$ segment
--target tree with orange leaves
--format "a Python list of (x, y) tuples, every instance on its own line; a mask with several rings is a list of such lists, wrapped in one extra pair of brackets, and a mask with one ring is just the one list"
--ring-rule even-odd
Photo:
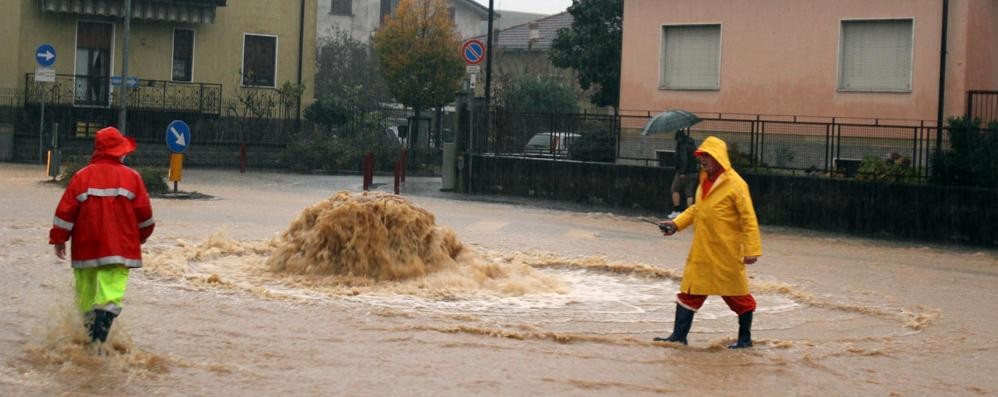
[[(464, 63), (459, 53), (461, 44), (447, 10), (445, 0), (401, 0), (394, 14), (386, 17), (383, 27), (375, 33), (373, 40), (375, 51), (379, 58), (383, 77), (391, 93), (397, 101), (414, 109), (417, 117), (421, 109), (443, 106), (452, 101), (460, 87)], [(415, 125), (409, 137), (410, 145), (417, 140), (418, 125)]]

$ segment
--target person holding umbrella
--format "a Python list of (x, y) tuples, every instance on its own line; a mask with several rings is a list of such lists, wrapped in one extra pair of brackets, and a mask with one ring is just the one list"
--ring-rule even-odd
[(707, 138), (695, 153), (702, 167), (699, 177), (700, 185), (696, 192), (697, 202), (672, 220), (661, 221), (659, 225), (664, 235), (669, 236), (692, 225), (695, 226), (695, 233), (684, 271), (677, 299), (674, 329), (671, 335), (665, 338), (655, 337), (655, 341), (673, 342), (686, 344), (695, 312), (701, 307), (709, 295), (720, 295), (731, 309), (738, 315), (739, 330), (737, 341), (728, 348), (746, 348), (752, 346), (751, 328), (756, 302), (749, 291), (745, 266), (755, 263), (762, 254), (760, 233), (748, 186), (742, 178), (731, 166), (725, 141), (712, 136)]
[(673, 207), (673, 211), (668, 215), (668, 219), (673, 219), (679, 215), (682, 208), (681, 196), (685, 196), (687, 207), (693, 204), (696, 190), (698, 183), (697, 179), (698, 169), (698, 161), (694, 153), (696, 149), (695, 142), (689, 135), (688, 129), (681, 129), (676, 131), (675, 136), (676, 145), (675, 168), (674, 178), (671, 187), (671, 195)]
[(693, 155), (695, 143), (689, 135), (689, 128), (702, 120), (693, 113), (679, 109), (674, 109), (659, 113), (649, 119), (642, 130), (642, 136), (660, 133), (675, 132), (676, 147), (675, 152), (675, 174), (670, 188), (672, 199), (673, 211), (668, 215), (668, 219), (672, 219), (679, 215), (681, 207), (681, 192), (685, 192), (688, 205), (692, 204), (697, 183), (697, 162)]

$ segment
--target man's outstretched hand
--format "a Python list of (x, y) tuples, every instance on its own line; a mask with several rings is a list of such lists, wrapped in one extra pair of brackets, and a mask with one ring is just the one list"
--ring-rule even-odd
[(670, 236), (676, 233), (678, 229), (677, 225), (671, 220), (667, 220), (658, 223), (659, 228), (661, 232), (664, 236)]

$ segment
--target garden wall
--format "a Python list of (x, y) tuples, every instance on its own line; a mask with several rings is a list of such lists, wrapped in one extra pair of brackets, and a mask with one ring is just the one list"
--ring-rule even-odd
[[(836, 178), (743, 173), (743, 177), (749, 185), (760, 223), (770, 225), (789, 226), (883, 238), (969, 244), (998, 247), (998, 190), (889, 183)], [(472, 188), (473, 193), (522, 196), (598, 204), (624, 208), (642, 209), (667, 213), (671, 208), (669, 189), (673, 174), (673, 168), (648, 167), (567, 161), (557, 161), (511, 157), (474, 156)]]

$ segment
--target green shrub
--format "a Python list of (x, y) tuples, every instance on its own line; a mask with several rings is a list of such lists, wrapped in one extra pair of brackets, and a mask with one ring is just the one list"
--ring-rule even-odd
[(899, 182), (906, 181), (914, 181), (915, 177), (915, 171), (911, 166), (911, 159), (900, 155), (897, 153), (892, 153), (889, 158), (884, 159), (874, 156), (865, 156), (858, 169), (856, 177), (857, 180), (866, 180), (889, 181)]
[(546, 77), (537, 78), (533, 77), (527, 77), (514, 80), (509, 90), (504, 92), (498, 99), (505, 107), (513, 111), (547, 113), (576, 113), (578, 109), (578, 99), (570, 86), (563, 84), (557, 79)]
[(353, 112), (350, 105), (346, 102), (336, 97), (328, 96), (319, 99), (307, 107), (304, 113), (304, 117), (308, 120), (321, 125), (328, 129), (343, 125), (351, 119)]
[(169, 190), (169, 186), (166, 180), (167, 172), (165, 169), (156, 167), (137, 167), (136, 171), (140, 174), (147, 189), (150, 194), (160, 194), (165, 193)]
[(750, 168), (752, 164), (752, 158), (750, 154), (739, 151), (739, 145), (736, 143), (730, 143), (728, 146), (729, 161), (731, 162), (732, 167), (737, 170), (746, 169)]
[(775, 156), (776, 166), (783, 168), (789, 167), (795, 158), (795, 152), (791, 149), (784, 147), (780, 147), (775, 152)]
[(998, 187), (998, 121), (991, 122), (986, 129), (982, 129), (980, 120), (968, 120), (963, 118), (955, 117), (948, 120), (951, 150), (932, 154), (932, 173), (929, 178), (933, 183), (962, 186)]
[(580, 135), (581, 136), (573, 141), (568, 148), (569, 158), (573, 160), (596, 162), (615, 162), (615, 143), (611, 134), (606, 131), (594, 130), (588, 130)]
[(376, 171), (389, 171), (394, 169), (394, 162), (398, 160), (400, 147), (397, 141), (393, 142), (385, 137), (383, 131), (379, 134), (376, 130), (345, 137), (314, 135), (302, 137), (290, 143), (282, 155), (282, 163), (286, 164), (292, 171), (308, 173), (328, 173), (340, 171), (353, 171), (360, 172), (363, 168), (363, 157), (369, 153), (374, 155)]
[(62, 164), (59, 177), (58, 176), (57, 181), (61, 186), (66, 187), (69, 183), (73, 175), (87, 164), (83, 164), (72, 162), (67, 162)]
[[(166, 170), (158, 167), (135, 167), (134, 169), (140, 174), (146, 187), (148, 192), (152, 194), (160, 194), (168, 191), (169, 187), (166, 181)], [(68, 162), (62, 165), (60, 175), (57, 180), (59, 184), (64, 187), (68, 185), (73, 175), (88, 164)]]

